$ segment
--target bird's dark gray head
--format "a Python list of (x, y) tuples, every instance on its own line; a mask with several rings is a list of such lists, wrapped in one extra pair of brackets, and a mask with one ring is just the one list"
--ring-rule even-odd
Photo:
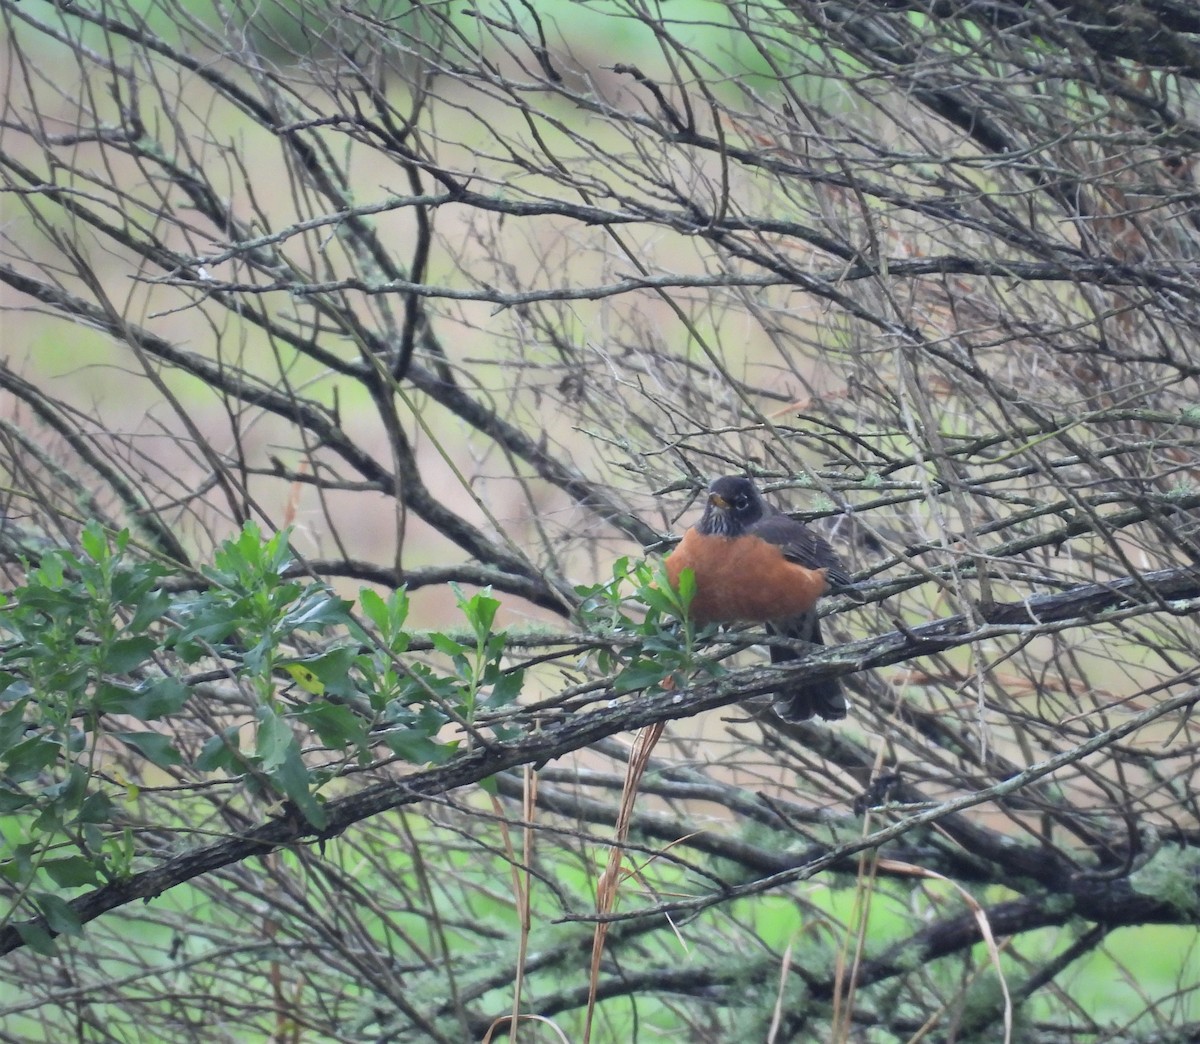
[(707, 505), (697, 528), (699, 532), (708, 535), (735, 536), (740, 535), (766, 515), (767, 507), (759, 491), (749, 479), (737, 476), (726, 476), (714, 480), (709, 487)]

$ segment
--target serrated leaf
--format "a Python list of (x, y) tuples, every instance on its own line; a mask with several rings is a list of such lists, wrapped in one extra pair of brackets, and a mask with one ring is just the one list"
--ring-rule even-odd
[(282, 575), (294, 560), (290, 547), (290, 537), (293, 529), (289, 526), (282, 529), (272, 535), (262, 546), (263, 553), (262, 561), (266, 570), (277, 575)]

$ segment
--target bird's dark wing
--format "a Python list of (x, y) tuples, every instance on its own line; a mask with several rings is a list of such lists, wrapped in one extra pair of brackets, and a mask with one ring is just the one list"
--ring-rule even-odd
[[(808, 569), (825, 569), (832, 590), (851, 584), (849, 576), (833, 548), (817, 531), (769, 507), (768, 514), (748, 528), (747, 532), (779, 547), (786, 559)], [(774, 708), (783, 720), (796, 723), (817, 716), (828, 720), (838, 720), (846, 716), (848, 706), (840, 679), (828, 678), (796, 685), (777, 691)], [(818, 645), (824, 644), (816, 611), (811, 611), (787, 620), (768, 624), (769, 632)], [(804, 657), (806, 653), (772, 644), (770, 654), (773, 663), (787, 663)]]
[(850, 580), (839, 558), (829, 543), (813, 529), (781, 513), (773, 513), (753, 524), (747, 532), (779, 547), (787, 559), (809, 569), (827, 569), (830, 584), (833, 589), (850, 584)]

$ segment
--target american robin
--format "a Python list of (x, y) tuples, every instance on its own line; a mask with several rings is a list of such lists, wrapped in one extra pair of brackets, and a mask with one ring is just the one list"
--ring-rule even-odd
[[(667, 576), (676, 590), (682, 570), (692, 568), (696, 585), (690, 613), (697, 623), (753, 622), (766, 624), (771, 633), (823, 645), (815, 603), (831, 589), (850, 582), (834, 550), (825, 539), (805, 525), (770, 507), (754, 484), (744, 477), (728, 476), (712, 481), (702, 519), (686, 533), (666, 561)], [(845, 718), (847, 706), (839, 679), (822, 679), (778, 691), (774, 709), (786, 721), (800, 721), (816, 715), (829, 720)], [(804, 654), (772, 645), (770, 653), (773, 664), (800, 659)]]

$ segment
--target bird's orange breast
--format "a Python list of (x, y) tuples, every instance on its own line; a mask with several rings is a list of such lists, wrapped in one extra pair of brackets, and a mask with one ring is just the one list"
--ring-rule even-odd
[(692, 527), (664, 563), (670, 582), (677, 590), (679, 578), (684, 569), (692, 568), (696, 589), (690, 615), (699, 623), (744, 621), (763, 622), (783, 619), (808, 613), (828, 588), (826, 569), (808, 569), (788, 560), (778, 546), (751, 535), (728, 537), (700, 534)]

